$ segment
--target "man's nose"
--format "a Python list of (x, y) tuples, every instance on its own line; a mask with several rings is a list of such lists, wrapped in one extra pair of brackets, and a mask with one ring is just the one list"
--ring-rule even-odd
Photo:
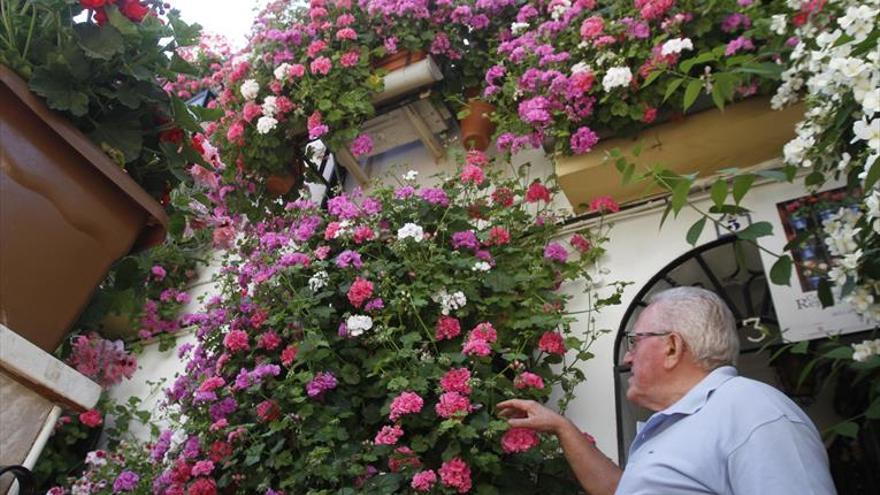
[(633, 360), (632, 351), (633, 350), (629, 349), (625, 352), (623, 359), (623, 364), (627, 365), (631, 364)]

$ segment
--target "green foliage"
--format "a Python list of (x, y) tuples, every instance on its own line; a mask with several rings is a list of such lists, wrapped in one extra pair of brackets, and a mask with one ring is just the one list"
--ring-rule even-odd
[(172, 56), (182, 43), (192, 43), (199, 28), (188, 26), (170, 13), (166, 22), (152, 13), (139, 22), (133, 22), (110, 2), (103, 8), (108, 20), (101, 26), (93, 18), (79, 23), (72, 20), (84, 12), (79, 3), (66, 0), (4, 0), (0, 23), (0, 62), (18, 72), (28, 83), (33, 92), (45, 99), (48, 106), (66, 116), (152, 195), (158, 198), (182, 179), (174, 172), (171, 164), (180, 161), (180, 155), (192, 150), (188, 138), (165, 147), (163, 132), (184, 126), (171, 107), (171, 101), (161, 87), (160, 78), (174, 79), (179, 71), (187, 71), (186, 64)]

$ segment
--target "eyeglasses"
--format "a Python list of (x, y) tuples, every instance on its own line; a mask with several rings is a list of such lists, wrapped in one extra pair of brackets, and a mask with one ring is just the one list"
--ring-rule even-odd
[(673, 332), (667, 331), (665, 332), (639, 332), (630, 334), (626, 334), (624, 341), (626, 352), (634, 351), (639, 341), (644, 338), (661, 336), (665, 336), (670, 334)]

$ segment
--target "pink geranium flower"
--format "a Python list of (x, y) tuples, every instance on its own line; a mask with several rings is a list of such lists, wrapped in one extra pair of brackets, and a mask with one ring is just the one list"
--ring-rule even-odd
[(472, 484), (470, 467), (460, 458), (457, 457), (443, 463), (439, 471), (442, 483), (446, 486), (455, 489), (462, 494), (470, 491)]
[(526, 428), (509, 428), (502, 437), (501, 442), (502, 448), (505, 453), (517, 453), (527, 451), (536, 446), (540, 443), (540, 439), (534, 430)]
[(539, 340), (538, 346), (540, 350), (551, 354), (564, 355), (566, 351), (565, 345), (562, 337), (558, 332), (548, 331), (543, 334)]
[(390, 405), (390, 412), (389, 417), (392, 421), (396, 421), (401, 417), (408, 414), (418, 414), (421, 410), (424, 404), (424, 400), (415, 392), (405, 391), (395, 398)]

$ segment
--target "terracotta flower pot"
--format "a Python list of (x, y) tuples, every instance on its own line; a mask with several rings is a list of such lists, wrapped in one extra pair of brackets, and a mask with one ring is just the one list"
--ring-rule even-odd
[(395, 53), (387, 55), (377, 60), (372, 64), (374, 68), (386, 70), (390, 72), (404, 67), (418, 61), (422, 60), (426, 58), (426, 53), (422, 51), (418, 51), (412, 52), (408, 50), (402, 49)]
[(287, 194), (303, 178), (305, 170), (302, 162), (297, 161), (296, 164), (291, 166), (289, 170), (283, 173), (278, 173), (268, 176), (266, 183), (266, 188), (269, 193), (274, 196), (282, 196)]
[(94, 290), (105, 277), (112, 263), (132, 250), (163, 241), (168, 219), (162, 207), (84, 135), (48, 108), (28, 90), (26, 82), (4, 66), (0, 67), (0, 227), (0, 322), (46, 351), (53, 352), (88, 303)]
[(274, 196), (281, 196), (288, 193), (296, 182), (296, 177), (291, 173), (284, 174), (273, 174), (268, 177), (266, 183), (266, 188), (269, 193)]
[(470, 112), (467, 117), (460, 121), (461, 138), (463, 144), (466, 149), (473, 149), (484, 151), (489, 145), (491, 141), (491, 137), (495, 129), (494, 123), (489, 119), (489, 115), (495, 110), (494, 106), (484, 101), (472, 97), (468, 102), (468, 107)]

